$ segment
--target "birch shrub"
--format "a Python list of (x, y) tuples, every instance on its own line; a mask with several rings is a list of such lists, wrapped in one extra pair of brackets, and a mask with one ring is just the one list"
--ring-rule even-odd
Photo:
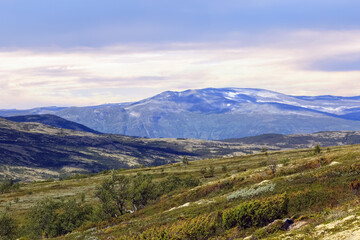
[(222, 219), (223, 226), (226, 230), (237, 226), (243, 229), (254, 227), (259, 227), (264, 226), (269, 223), (276, 219), (282, 218), (288, 211), (288, 204), (289, 200), (286, 193), (281, 195), (277, 195), (273, 197), (262, 200), (255, 200), (242, 203), (238, 207), (227, 210), (223, 213)]

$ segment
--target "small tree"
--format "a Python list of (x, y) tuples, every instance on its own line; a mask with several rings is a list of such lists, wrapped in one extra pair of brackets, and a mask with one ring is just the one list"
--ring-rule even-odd
[(314, 149), (314, 153), (316, 154), (320, 154), (321, 153), (321, 149), (319, 144), (317, 144)]
[(95, 195), (101, 202), (101, 209), (105, 217), (116, 217), (125, 213), (126, 201), (130, 199), (130, 178), (126, 176), (122, 175), (116, 175), (115, 175), (114, 171), (110, 179), (105, 179), (100, 186), (96, 189)]
[(152, 176), (150, 175), (146, 175), (139, 173), (131, 180), (130, 197), (133, 211), (135, 211), (143, 207), (147, 204), (149, 200), (153, 199), (157, 196), (155, 195), (156, 193), (152, 190), (154, 189), (154, 185), (152, 182)]
[(222, 165), (222, 170), (225, 174), (227, 171), (227, 166), (226, 165)]
[(350, 187), (353, 192), (356, 196), (358, 196), (358, 192), (360, 188), (360, 183), (358, 179), (355, 179), (354, 181), (350, 183)]
[(204, 178), (207, 171), (207, 168), (205, 167), (206, 168), (202, 168), (201, 167), (200, 172), (203, 176)]
[(182, 162), (185, 166), (188, 165), (189, 165), (189, 161), (187, 157), (185, 155), (182, 160)]
[(213, 177), (215, 172), (215, 170), (214, 166), (211, 165), (209, 168), (209, 173), (210, 177)]
[(272, 173), (273, 174), (275, 174), (277, 169), (277, 161), (274, 159), (272, 159), (268, 157), (268, 166)]
[(17, 190), (20, 186), (19, 183), (17, 183), (11, 178), (6, 177), (4, 180), (3, 179), (0, 185), (0, 191), (1, 195), (2, 193), (6, 193)]

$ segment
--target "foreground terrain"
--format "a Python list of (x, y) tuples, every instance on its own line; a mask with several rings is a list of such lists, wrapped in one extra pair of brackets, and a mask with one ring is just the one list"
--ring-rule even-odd
[[(22, 183), (18, 189), (0, 195), (0, 211), (11, 213), (19, 225), (26, 226), (28, 221), (27, 214), (32, 211), (31, 207), (42, 199), (48, 198), (65, 201), (74, 198), (80, 200), (96, 209), (104, 206), (101, 200), (95, 196), (104, 180), (112, 179), (116, 176), (130, 176), (132, 180), (140, 176), (150, 176), (153, 185), (159, 183), (166, 185), (171, 182), (173, 186), (145, 203), (132, 214), (130, 202), (125, 202), (126, 212), (103, 218), (90, 217), (70, 233), (58, 237), (62, 239), (223, 239), (241, 239), (245, 238), (264, 239), (358, 239), (360, 231), (360, 207), (356, 183), (356, 179), (360, 177), (360, 144), (318, 149), (316, 153), (313, 148), (297, 150), (265, 152), (251, 155), (225, 158), (211, 158), (206, 160), (194, 161), (144, 168), (103, 172), (92, 176), (76, 175), (69, 179), (61, 181), (48, 180), (44, 182)], [(242, 218), (236, 212), (240, 209), (249, 209), (250, 206), (260, 206), (264, 210), (252, 212), (251, 225), (243, 225)], [(178, 180), (190, 176), (197, 186), (193, 187)], [(286, 229), (283, 221), (286, 217), (295, 223)], [(273, 207), (278, 205), (284, 207), (274, 214)], [(19, 235), (26, 235), (26, 227), (22, 227)]]

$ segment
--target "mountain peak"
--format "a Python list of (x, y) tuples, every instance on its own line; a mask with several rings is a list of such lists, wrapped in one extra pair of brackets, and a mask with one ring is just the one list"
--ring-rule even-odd
[[(189, 138), (212, 139), (220, 139), (250, 136), (266, 133), (288, 134), (335, 130), (360, 130), (360, 97), (341, 97), (329, 96), (307, 97), (292, 96), (268, 90), (256, 88), (242, 88), (230, 87), (228, 88), (217, 88), (191, 89), (183, 91), (167, 91), (146, 99), (137, 102), (122, 104), (111, 104), (87, 107), (66, 108), (53, 110), (51, 113), (71, 121), (77, 122), (101, 132), (146, 137)], [(0, 116), (19, 115), (17, 111), (0, 111)], [(29, 110), (29, 114), (21, 110), (22, 115), (33, 114), (33, 110)], [(39, 108), (38, 113), (43, 111)]]

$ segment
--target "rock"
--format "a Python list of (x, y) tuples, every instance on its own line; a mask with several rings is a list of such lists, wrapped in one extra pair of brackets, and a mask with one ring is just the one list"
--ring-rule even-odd
[(294, 220), (290, 219), (291, 218), (288, 218), (284, 219), (283, 229), (284, 228), (285, 230), (289, 230), (291, 225), (294, 224)]

